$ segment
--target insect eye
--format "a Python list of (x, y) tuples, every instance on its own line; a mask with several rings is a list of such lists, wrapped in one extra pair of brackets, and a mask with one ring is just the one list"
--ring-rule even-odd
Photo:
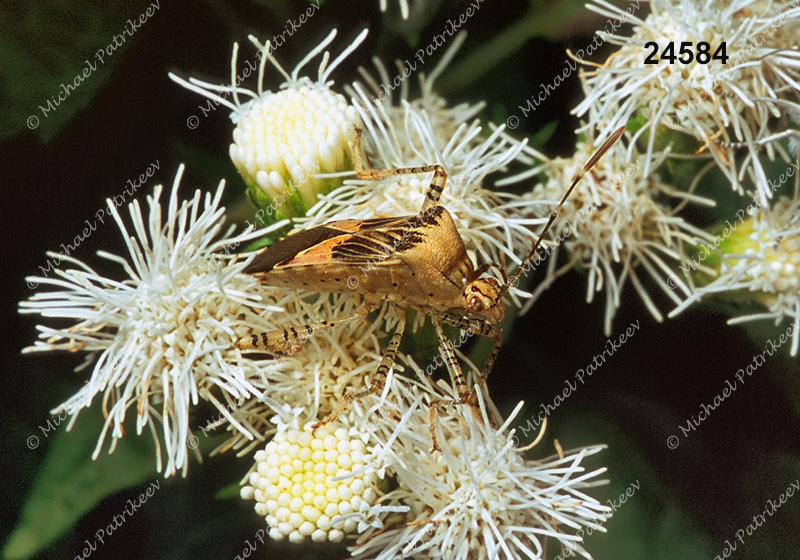
[(483, 311), (484, 307), (482, 300), (478, 296), (474, 296), (469, 299), (468, 306), (469, 310), (475, 312), (479, 312)]

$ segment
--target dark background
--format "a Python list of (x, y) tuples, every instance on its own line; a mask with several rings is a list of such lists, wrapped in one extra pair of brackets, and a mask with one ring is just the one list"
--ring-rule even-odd
[[(1, 418), (2, 464), (0, 540), (10, 535), (56, 436), (71, 442), (63, 427), (45, 438), (40, 429), (52, 408), (79, 389), (84, 377), (71, 371), (80, 361), (76, 355), (20, 356), (20, 349), (34, 342), (36, 318), (17, 314), (17, 303), (33, 294), (24, 281), (47, 263), (45, 253), (73, 240), (104, 203), (157, 159), (161, 168), (136, 197), (141, 201), (158, 182), (170, 186), (179, 162), (188, 163), (181, 192), (214, 188), (222, 177), (229, 181), (228, 197), (239, 199), (244, 185), (227, 157), (232, 125), (224, 108), (204, 118), (197, 107), (206, 101), (167, 79), (168, 71), (228, 83), (232, 42), (239, 41), (245, 55), (252, 53), (246, 35), (269, 38), (308, 6), (299, 2), (161, 1), (159, 10), (46, 120), (37, 108), (83, 68), (81, 64), (148, 6), (144, 3), (4, 4), (2, 18), (2, 160), (4, 257)], [(607, 467), (611, 484), (594, 490), (601, 500), (615, 498), (633, 483), (640, 487), (607, 525), (608, 534), (590, 538), (587, 546), (596, 558), (714, 558), (739, 531), (800, 476), (799, 369), (785, 345), (686, 440), (677, 429), (722, 391), (725, 383), (787, 325), (770, 330), (726, 326), (727, 310), (713, 304), (700, 305), (661, 325), (655, 322), (628, 285), (612, 334), (613, 339), (635, 320), (642, 327), (552, 416), (546, 440), (531, 455), (537, 458), (552, 454), (554, 437), (566, 449), (605, 441), (610, 447), (590, 464)], [(160, 480), (160, 490), (90, 557), (95, 558), (234, 558), (264, 525), (247, 502), (226, 496), (225, 489), (238, 481), (250, 462), (229, 456), (191, 465), (189, 477)], [(480, 77), (463, 71), (443, 76), (442, 93), (452, 102), (486, 100), (485, 118), (503, 122), (564, 68), (565, 48), (584, 48), (606, 21), (570, 0), (533, 3), (487, 0), (465, 26), (470, 36), (452, 67), (460, 62), (538, 13), (547, 29), (533, 29)], [(523, 425), (564, 388), (564, 382), (604, 349), (602, 296), (591, 305), (585, 304), (585, 277), (573, 272), (556, 283), (514, 327), (489, 382), (491, 394), (508, 411), (521, 398), (528, 404), (519, 419)], [(341, 31), (330, 50), (336, 54), (366, 25), (371, 31), (366, 41), (333, 75), (338, 92), (372, 56), (410, 58), (468, 6), (460, 1), (435, 7), (422, 26), (400, 23), (395, 10), (381, 15), (377, 0), (357, 2), (329, 1), (281, 48), (276, 57), (289, 69), (334, 26)], [(571, 155), (577, 121), (568, 111), (580, 101), (580, 84), (575, 74), (513, 131), (519, 137), (535, 135), (547, 123), (558, 124), (543, 150), (550, 155)], [(790, 500), (735, 551), (736, 558), (798, 558), (800, 500)], [(108, 496), (37, 557), (59, 559), (81, 555), (85, 542), (157, 478), (154, 474), (135, 487)], [(125, 254), (117, 227), (107, 221), (72, 253), (101, 271), (119, 274), (93, 254), (99, 249)], [(269, 544), (259, 545), (255, 557), (342, 558), (342, 550)], [(24, 124), (28, 114), (37, 114), (42, 122), (35, 132)], [(268, 69), (265, 87), (278, 87), (281, 78)], [(670, 451), (665, 442), (669, 435), (680, 436), (680, 447)], [(200, 116), (200, 126), (192, 131), (185, 123), (192, 114)], [(34, 450), (25, 443), (32, 434), (42, 441)], [(662, 311), (669, 312), (669, 300), (655, 295)], [(598, 62), (612, 52), (607, 45)], [(317, 61), (306, 68), (315, 74)]]

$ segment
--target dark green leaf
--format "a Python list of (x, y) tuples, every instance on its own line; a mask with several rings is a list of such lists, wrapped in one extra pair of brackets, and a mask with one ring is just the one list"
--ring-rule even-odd
[(0, 78), (4, 91), (4, 102), (0, 107), (0, 138), (12, 136), (28, 129), (37, 130), (44, 140), (50, 139), (83, 108), (87, 107), (110, 76), (113, 68), (123, 56), (131, 41), (136, 39), (136, 31), (127, 33), (129, 18), (137, 21), (144, 8), (140, 6), (132, 6), (120, 0), (111, 0), (103, 4), (103, 9), (77, 9), (73, 2), (51, 2), (45, 3), (13, 2), (5, 7), (4, 17), (0, 18), (0, 61)]
[(67, 419), (57, 426), (48, 453), (24, 506), (20, 520), (3, 549), (3, 557), (11, 560), (31, 557), (67, 531), (86, 513), (98, 504), (103, 498), (123, 489), (138, 485), (156, 475), (154, 447), (149, 433), (138, 436), (132, 431), (119, 441), (113, 454), (101, 453), (95, 462), (91, 459), (102, 425), (100, 413), (93, 410), (82, 413), (71, 431), (66, 430)]

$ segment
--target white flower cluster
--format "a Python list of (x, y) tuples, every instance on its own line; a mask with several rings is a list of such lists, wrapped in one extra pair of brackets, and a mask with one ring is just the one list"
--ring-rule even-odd
[(591, 558), (575, 534), (585, 528), (604, 531), (603, 525), (610, 516), (610, 508), (586, 494), (585, 490), (605, 482), (596, 478), (607, 469), (588, 470), (581, 462), (602, 450), (604, 446), (594, 446), (535, 461), (525, 458), (525, 449), (517, 449), (518, 439), (509, 428), (522, 406), (521, 402), (498, 429), (490, 426), (498, 417), (488, 412), (481, 399), (480, 417), (452, 408), (442, 410), (435, 428), (443, 445), (441, 453), (431, 453), (427, 436), (428, 416), (423, 400), (444, 394), (455, 399), (454, 389), (444, 384), (413, 384), (413, 394), (404, 387), (384, 407), (391, 411), (389, 420), (378, 425), (373, 436), (379, 443), (377, 456), (397, 480), (397, 488), (389, 492), (366, 514), (355, 515), (362, 525), (363, 533), (351, 549), (354, 557), (381, 560), (410, 557), (467, 560), (472, 558), (543, 559), (545, 542), (549, 539), (577, 554)]
[[(621, 141), (616, 143), (580, 182), (554, 221), (550, 245), (540, 250), (531, 263), (530, 270), (536, 270), (544, 260), (547, 272), (544, 280), (537, 285), (532, 297), (523, 308), (523, 313), (563, 274), (577, 267), (587, 272), (587, 303), (591, 303), (597, 293), (604, 291), (606, 302), (604, 320), (605, 331), (608, 336), (612, 329), (612, 321), (622, 301), (622, 291), (629, 280), (655, 319), (661, 321), (662, 315), (646, 289), (639, 271), (644, 271), (676, 305), (682, 302), (676, 291), (688, 296), (691, 292), (690, 287), (673, 274), (674, 269), (686, 261), (684, 247), (696, 245), (698, 239), (706, 240), (711, 236), (702, 230), (691, 225), (677, 214), (679, 208), (689, 202), (713, 205), (712, 201), (683, 192), (670, 186), (661, 179), (659, 169), (667, 155), (659, 153), (659, 160), (650, 163), (650, 173), (644, 174), (646, 156), (638, 152), (633, 144), (627, 149)], [(575, 154), (569, 158), (547, 158), (527, 148), (531, 162), (545, 160), (523, 174), (504, 180), (502, 184), (542, 173), (547, 179), (535, 187), (528, 197), (531, 214), (547, 217), (553, 207), (541, 206), (541, 200), (557, 200), (600, 145), (590, 140), (577, 143)], [(559, 252), (565, 249), (569, 256), (566, 262), (559, 261)]]
[[(160, 185), (148, 199), (149, 213), (145, 218), (137, 201), (129, 205), (134, 235), (129, 232), (113, 203), (108, 205), (128, 247), (129, 259), (103, 252), (99, 255), (120, 266), (129, 278), (122, 281), (107, 279), (85, 264), (68, 256), (63, 259), (77, 268), (56, 271), (56, 278), (32, 278), (41, 285), (54, 286), (57, 291), (35, 293), (28, 301), (21, 303), (21, 312), (38, 314), (44, 317), (75, 319), (75, 324), (62, 328), (40, 326), (39, 342), (25, 351), (88, 351), (84, 367), (92, 367), (92, 377), (76, 395), (53, 412), (67, 411), (74, 421), (81, 409), (90, 407), (101, 393), (107, 420), (93, 457), (98, 455), (108, 430), (114, 443), (125, 434), (123, 424), (130, 406), (137, 410), (136, 432), (150, 428), (158, 450), (158, 469), (162, 468), (160, 441), (166, 446), (166, 476), (188, 468), (189, 411), (202, 399), (211, 402), (231, 423), (238, 424), (232, 403), (263, 395), (249, 380), (259, 375), (260, 362), (240, 363), (229, 341), (250, 331), (248, 317), (282, 309), (264, 300), (256, 292), (257, 282), (240, 272), (247, 263), (238, 258), (235, 250), (252, 236), (230, 237), (232, 226), (223, 240), (214, 240), (223, 232), (224, 208), (219, 205), (223, 193), (224, 181), (213, 195), (196, 192), (191, 200), (179, 202), (178, 189), (184, 167), (180, 167), (169, 195), (166, 216), (162, 217)], [(162, 425), (162, 434), (155, 433), (155, 421)], [(242, 431), (253, 437), (243, 425)]]
[[(742, 179), (749, 173), (761, 195), (770, 198), (766, 175), (759, 158), (760, 151), (765, 147), (771, 159), (777, 151), (788, 163), (797, 156), (776, 142), (786, 137), (788, 117), (799, 114), (800, 51), (797, 47), (800, 30), (800, 3), (745, 0), (696, 2), (691, 0), (653, 0), (646, 18), (632, 17), (633, 35), (629, 37), (599, 33), (601, 37), (621, 47), (604, 65), (586, 74), (587, 97), (575, 110), (580, 116), (593, 109), (606, 117), (599, 128), (602, 137), (626, 122), (638, 112), (646, 123), (632, 138), (646, 135), (648, 157), (652, 157), (659, 127), (666, 127), (694, 138), (711, 156), (728, 178), (735, 191), (742, 192)], [(696, 50), (701, 42), (709, 44), (709, 57), (686, 64), (674, 64), (664, 60), (654, 64), (643, 63), (648, 51), (641, 46), (649, 42), (655, 43), (659, 57), (670, 44), (679, 55), (678, 48), (687, 41)], [(588, 8), (613, 18), (630, 15), (604, 0), (589, 3)], [(739, 145), (747, 150), (741, 157)]]
[[(330, 424), (320, 428), (313, 435), (309, 425), (304, 430), (288, 429), (278, 432), (265, 448), (255, 454), (256, 470), (249, 476), (249, 484), (242, 489), (242, 498), (257, 500), (256, 511), (265, 518), (270, 528), (269, 535), (276, 540), (287, 538), (294, 543), (305, 540), (338, 542), (356, 529), (356, 521), (352, 519), (338, 519), (352, 512), (368, 511), (376, 499), (376, 472), (367, 468), (366, 445), (361, 439), (351, 438), (344, 427), (335, 428)], [(361, 471), (353, 476), (346, 476), (354, 471)]]
[[(657, 321), (663, 318), (639, 272), (643, 270), (680, 311), (703, 295), (748, 292), (771, 311), (738, 319), (797, 317), (800, 293), (789, 278), (764, 285), (763, 270), (754, 262), (791, 263), (793, 255), (786, 244), (774, 245), (786, 255), (774, 256), (765, 247), (750, 247), (752, 257), (740, 260), (741, 252), (690, 223), (682, 212), (687, 205), (715, 206), (716, 202), (693, 193), (715, 168), (722, 172), (736, 193), (744, 192), (747, 180), (753, 183), (747, 194), (755, 200), (760, 217), (781, 213), (787, 202), (775, 203), (772, 211), (765, 209), (784, 177), (778, 182), (768, 179), (766, 169), (784, 166), (764, 163), (779, 156), (791, 177), (796, 169), (799, 132), (793, 128), (800, 120), (800, 4), (754, 0), (652, 0), (648, 10), (635, 1), (622, 9), (604, 0), (595, 0), (586, 7), (600, 14), (632, 25), (632, 35), (597, 32), (602, 40), (619, 48), (602, 64), (581, 60), (586, 67), (581, 76), (586, 97), (574, 111), (584, 119), (577, 132), (584, 135), (571, 159), (548, 158), (527, 147), (523, 151), (530, 169), (498, 182), (498, 186), (536, 176), (545, 178), (529, 197), (528, 215), (543, 218), (553, 210), (540, 202), (559, 198), (599, 144), (620, 126), (627, 125), (626, 140), (617, 142), (576, 188), (553, 224), (549, 243), (532, 262), (533, 269), (547, 259), (547, 274), (537, 287), (528, 306), (562, 274), (574, 268), (587, 271), (587, 302), (600, 290), (606, 293), (605, 329), (608, 334), (626, 282), (631, 283)], [(689, 267), (687, 262), (695, 248), (713, 245), (726, 253), (721, 270), (707, 264)], [(764, 236), (781, 238), (782, 221), (757, 217), (748, 210), (750, 218), (773, 229)], [(695, 177), (684, 189), (673, 185), (681, 173)], [(566, 262), (556, 260), (562, 245), (569, 255)], [(691, 49), (691, 59), (679, 51), (680, 46)], [(697, 267), (699, 276), (679, 273)], [(670, 51), (684, 60), (669, 60)], [(759, 293), (771, 293), (774, 297), (757, 298)], [(708, 286), (708, 275), (718, 277)]]
[[(478, 389), (470, 405), (429, 407), (430, 402), (459, 398), (453, 387), (401, 376), (406, 367), (419, 371), (412, 359), (400, 352), (382, 391), (354, 401), (333, 422), (317, 426), (349, 392), (368, 388), (382, 359), (381, 344), (399, 323), (398, 310), (387, 304), (377, 309), (377, 321), (344, 321), (329, 329), (296, 328), (339, 317), (358, 316), (360, 297), (319, 294), (262, 285), (243, 271), (255, 254), (237, 253), (254, 238), (286, 228), (289, 221), (275, 221), (269, 228), (236, 236), (223, 228), (222, 184), (215, 194), (178, 202), (179, 170), (164, 214), (158, 187), (144, 216), (136, 201), (129, 206), (135, 234), (131, 235), (120, 215), (114, 214), (130, 251), (129, 259), (103, 254), (123, 267), (124, 281), (107, 280), (79, 261), (68, 260), (78, 268), (38, 282), (55, 286), (62, 291), (37, 294), (21, 305), (24, 312), (75, 320), (67, 329), (42, 328), (41, 340), (31, 350), (85, 350), (94, 368), (88, 385), (62, 407), (72, 414), (101, 394), (108, 415), (98, 451), (109, 428), (114, 443), (125, 434), (123, 423), (134, 406), (138, 434), (146, 427), (166, 446), (166, 476), (186, 470), (194, 431), (223, 427), (231, 437), (214, 452), (236, 449), (241, 456), (259, 447), (241, 497), (254, 500), (274, 539), (350, 542), (353, 556), (388, 558), (395, 553), (434, 558), (541, 558), (548, 538), (589, 557), (575, 533), (589, 527), (600, 530), (610, 511), (584, 492), (605, 469), (588, 470), (581, 463), (600, 446), (537, 461), (527, 459), (488, 397)], [(371, 102), (365, 92), (376, 84), (363, 70), (364, 82), (351, 85), (352, 103), (330, 89), (329, 73), (364, 39), (364, 32), (331, 64), (325, 51), (316, 83), (298, 75), (302, 67), (334, 40), (334, 31), (288, 74), (255, 39), (261, 57), (258, 92), (246, 92), (236, 76), (236, 47), (230, 87), (172, 77), (190, 89), (211, 97), (229, 96), (236, 129), (230, 155), (250, 186), (249, 196), (261, 210), (273, 203), (278, 217), (298, 214), (291, 225), (306, 227), (323, 221), (419, 213), (428, 177), (395, 177), (375, 182), (353, 180), (328, 193), (350, 165), (350, 136), (354, 120), (363, 126), (365, 150), (373, 167), (402, 167), (438, 163), (446, 167), (448, 178), (442, 202), (454, 216), (469, 253), (477, 264), (519, 260), (520, 247), (529, 248), (533, 227), (544, 219), (530, 214), (525, 198), (490, 190), (487, 178), (523, 156), (525, 144), (508, 138), (501, 128), (487, 133), (476, 117), (479, 106), (450, 107), (431, 87), (464, 38), (459, 37), (429, 78), (421, 77), (422, 98)], [(250, 359), (237, 348), (237, 340), (282, 328), (299, 335), (271, 354)], [(262, 90), (265, 60), (270, 59), (286, 80), (277, 93)], [(189, 413), (208, 401), (219, 415), (204, 426), (191, 426)], [(291, 197), (280, 201), (282, 184), (292, 185)], [(430, 452), (434, 429), (443, 451)], [(239, 95), (253, 97), (242, 105)]]
[[(230, 149), (230, 157), (249, 187), (248, 195), (259, 209), (262, 221), (269, 223), (297, 215), (303, 216), (315, 202), (319, 193), (326, 193), (340, 185), (341, 181), (317, 178), (319, 174), (351, 170), (349, 144), (353, 137), (354, 127), (360, 125), (355, 110), (342, 95), (331, 91), (330, 74), (368, 35), (365, 29), (340, 56), (328, 65), (329, 53), (325, 52), (316, 82), (300, 74), (302, 68), (329, 45), (337, 35), (335, 29), (298, 64), (290, 76), (271, 54), (271, 44), (262, 45), (254, 36), (249, 38), (258, 49), (259, 71), (257, 91), (253, 92), (243, 88), (237, 70), (238, 44), (233, 47), (231, 86), (215, 85), (192, 78), (187, 81), (173, 74), (171, 78), (178, 83), (232, 109), (231, 118), (236, 124)], [(278, 92), (264, 91), (263, 80), (267, 61), (271, 62), (286, 80)], [(241, 104), (239, 94), (252, 98)], [(228, 95), (233, 97), (233, 102), (227, 100)]]
[(673, 316), (704, 296), (728, 292), (742, 294), (766, 307), (767, 311), (729, 319), (730, 324), (763, 319), (772, 319), (777, 323), (788, 318), (793, 326), (791, 355), (796, 356), (800, 347), (800, 198), (795, 198), (782, 197), (777, 199), (771, 208), (758, 210), (734, 230), (727, 241), (718, 276), (711, 282), (701, 287), (680, 306), (673, 311)]

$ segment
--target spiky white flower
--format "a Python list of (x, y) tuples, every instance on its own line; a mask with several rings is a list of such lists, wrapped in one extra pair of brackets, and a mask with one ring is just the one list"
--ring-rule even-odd
[[(467, 37), (465, 31), (457, 34), (436, 65), (429, 74), (422, 71), (416, 72), (420, 61), (416, 59), (401, 61), (395, 59), (395, 70), (389, 70), (377, 56), (372, 59), (377, 74), (377, 78), (361, 65), (358, 70), (363, 79), (350, 85), (345, 85), (345, 89), (361, 112), (371, 116), (370, 120), (376, 131), (381, 130), (385, 123), (389, 123), (396, 129), (403, 128), (406, 117), (406, 104), (419, 113), (427, 113), (435, 137), (440, 145), (446, 145), (453, 137), (461, 125), (470, 125), (487, 104), (482, 101), (475, 103), (464, 102), (451, 107), (447, 100), (436, 92), (435, 85), (437, 80), (445, 71), (457, 54)], [(399, 152), (395, 159), (409, 159), (417, 156), (414, 145), (401, 143), (394, 145)], [(418, 97), (411, 97), (410, 92), (410, 81), (408, 77), (415, 72), (418, 78), (420, 93)]]
[[(208, 83), (192, 78), (187, 81), (170, 73), (171, 78), (185, 87), (231, 108), (231, 118), (236, 125), (230, 150), (231, 158), (249, 187), (248, 195), (261, 212), (257, 215), (262, 222), (271, 223), (284, 217), (301, 216), (316, 202), (318, 194), (329, 192), (341, 184), (341, 180), (333, 178), (321, 179), (315, 175), (351, 169), (350, 144), (359, 121), (354, 108), (349, 105), (345, 97), (331, 90), (331, 73), (366, 38), (367, 30), (362, 31), (345, 51), (328, 65), (330, 54), (325, 50), (316, 81), (299, 74), (304, 66), (326, 48), (337, 35), (334, 29), (323, 41), (309, 52), (289, 75), (271, 54), (271, 44), (262, 45), (254, 36), (249, 37), (258, 49), (259, 71), (257, 91), (253, 92), (242, 87), (237, 72), (238, 44), (234, 44), (231, 66), (231, 85), (223, 86)], [(275, 91), (263, 91), (265, 66), (268, 59), (286, 80)], [(239, 98), (240, 94), (253, 98), (243, 104)]]
[[(241, 405), (238, 411), (248, 425), (264, 426), (263, 436), (268, 436), (273, 428), (269, 419), (274, 416), (285, 417), (288, 411), (301, 411), (299, 423), (312, 423), (328, 416), (340, 402), (345, 393), (364, 389), (370, 384), (381, 361), (381, 338), (385, 337), (384, 329), (392, 329), (396, 324), (396, 316), (383, 305), (374, 321), (361, 317), (351, 321), (346, 321), (331, 329), (317, 329), (310, 335), (303, 335), (262, 363), (259, 379), (252, 381), (268, 398), (252, 398)], [(284, 311), (271, 313), (268, 318), (272, 328), (266, 330), (295, 328), (301, 333), (306, 333), (301, 326), (328, 320), (338, 320), (352, 316), (362, 308), (361, 298), (341, 295), (313, 297), (301, 292), (281, 300)], [(228, 424), (227, 419), (220, 419), (212, 428), (224, 426), (232, 433), (231, 438), (221, 446), (220, 450), (231, 448), (247, 451), (258, 443)], [(363, 415), (371, 400), (366, 399), (364, 403), (355, 402), (340, 414), (340, 418), (349, 420), (350, 424)], [(265, 329), (253, 321), (250, 325), (251, 332), (258, 333)], [(269, 296), (269, 288), (266, 288), (265, 298)]]
[[(591, 303), (596, 294), (605, 290), (606, 300), (604, 323), (606, 333), (610, 335), (613, 318), (621, 303), (621, 293), (629, 279), (655, 319), (661, 321), (663, 317), (647, 292), (638, 271), (644, 269), (669, 298), (677, 303), (682, 300), (675, 293), (676, 288), (687, 296), (691, 289), (674, 272), (675, 266), (685, 261), (684, 244), (696, 245), (699, 239), (708, 239), (710, 235), (680, 218), (676, 212), (689, 201), (713, 206), (712, 201), (679, 191), (664, 183), (659, 176), (658, 170), (668, 153), (658, 153), (656, 161), (650, 162), (631, 145), (627, 148), (618, 140), (577, 186), (558, 215), (550, 231), (553, 241), (539, 251), (529, 265), (534, 270), (547, 258), (547, 276), (536, 288), (523, 310), (527, 311), (536, 299), (567, 271), (579, 267), (588, 271), (587, 303)], [(534, 167), (522, 174), (500, 182), (504, 183), (542, 174), (546, 181), (536, 186), (528, 198), (531, 203), (528, 213), (548, 216), (554, 207), (541, 205), (541, 200), (560, 200), (572, 180), (590, 159), (599, 146), (591, 137), (587, 141), (579, 142), (573, 157), (549, 159), (530, 149), (525, 149), (532, 159), (545, 159), (544, 163)], [(558, 255), (563, 244), (570, 258), (558, 269)], [(679, 205), (668, 204), (670, 200), (681, 201)], [(642, 169), (650, 167), (650, 172), (646, 175)]]
[(71, 319), (76, 322), (67, 327), (38, 326), (40, 339), (25, 352), (64, 350), (89, 352), (84, 364), (77, 369), (92, 367), (91, 379), (76, 395), (56, 409), (72, 415), (71, 426), (80, 410), (93, 404), (96, 396), (102, 394), (106, 420), (93, 457), (97, 457), (110, 428), (112, 441), (111, 450), (124, 434), (123, 425), (130, 407), (136, 408), (136, 430), (139, 435), (145, 426), (149, 427), (158, 449), (157, 464), (161, 470), (161, 449), (155, 423), (159, 421), (167, 455), (165, 476), (187, 469), (187, 441), (193, 427), (189, 423), (190, 409), (202, 400), (210, 400), (231, 423), (252, 438), (250, 431), (240, 423), (234, 402), (263, 395), (251, 382), (258, 377), (259, 362), (237, 364), (232, 342), (249, 331), (246, 316), (280, 308), (266, 303), (254, 292), (258, 281), (240, 272), (246, 264), (231, 253), (239, 244), (252, 238), (252, 234), (229, 238), (233, 226), (223, 233), (224, 208), (219, 206), (224, 186), (222, 181), (213, 196), (196, 191), (193, 198), (179, 203), (178, 188), (184, 168), (180, 166), (171, 190), (165, 217), (162, 212), (160, 185), (147, 200), (149, 211), (145, 218), (136, 199), (128, 207), (134, 231), (130, 234), (113, 202), (108, 200), (108, 209), (123, 234), (130, 255), (128, 259), (101, 251), (99, 255), (121, 266), (128, 278), (120, 281), (103, 277), (87, 265), (71, 257), (54, 255), (77, 268), (56, 271), (55, 278), (31, 278), (32, 282), (55, 287), (57, 291), (39, 292), (20, 304), (20, 311), (48, 318)]
[[(800, 108), (800, 52), (797, 39), (800, 26), (800, 4), (754, 0), (652, 0), (648, 17), (628, 13), (604, 0), (594, 0), (587, 8), (607, 16), (633, 23), (634, 31), (631, 37), (598, 32), (602, 38), (621, 47), (602, 65), (585, 74), (586, 98), (574, 111), (582, 116), (591, 108), (604, 117), (599, 135), (604, 136), (629, 120), (638, 110), (647, 123), (634, 135), (648, 134), (647, 158), (652, 158), (658, 127), (663, 125), (694, 137), (705, 146), (738, 192), (742, 192), (742, 181), (746, 173), (751, 175), (761, 196), (770, 198), (764, 171), (758, 154), (764, 147), (771, 160), (777, 153), (788, 162), (795, 157), (776, 141), (787, 137), (787, 107), (796, 113)], [(661, 61), (654, 64), (644, 64), (651, 47), (643, 47), (648, 42), (656, 43), (658, 57), (668, 45), (673, 45), (676, 56), (686, 59), (688, 55), (680, 50), (685, 42), (689, 42), (692, 59), (688, 64)], [(697, 61), (700, 41), (710, 44), (708, 61), (702, 63)], [(729, 59), (726, 63), (714, 56), (724, 41)], [(741, 145), (747, 150), (742, 159), (737, 151)], [(586, 128), (596, 124), (587, 120)]]
[[(549, 538), (586, 557), (590, 556), (575, 533), (587, 528), (599, 530), (610, 515), (610, 509), (585, 493), (585, 489), (603, 483), (595, 479), (606, 469), (588, 470), (581, 464), (585, 458), (600, 451), (602, 446), (575, 450), (563, 456), (534, 461), (525, 459), (523, 451), (515, 448), (516, 438), (507, 430), (522, 403), (498, 430), (490, 426), (481, 400), (481, 420), (476, 419), (466, 406), (441, 408), (436, 423), (442, 451), (431, 453), (427, 411), (419, 398), (411, 398), (414, 402), (401, 418), (375, 433), (382, 444), (378, 457), (385, 461), (399, 486), (383, 496), (371, 511), (361, 516), (363, 533), (351, 550), (353, 557), (381, 560), (402, 557), (466, 560), (471, 558), (542, 559), (544, 552), (543, 541)], [(431, 396), (435, 398), (439, 392), (454, 397), (452, 390), (440, 384)]]
[(339, 542), (357, 529), (357, 523), (354, 519), (341, 517), (350, 513), (368, 511), (379, 495), (377, 473), (369, 464), (371, 452), (363, 440), (350, 435), (344, 426), (337, 424), (326, 424), (312, 433), (310, 424), (301, 429), (282, 426), (264, 450), (255, 453), (256, 469), (249, 477), (249, 484), (242, 488), (241, 494), (244, 499), (256, 499), (255, 511), (265, 518), (270, 528), (269, 533), (274, 540), (287, 540), (297, 543), (306, 540)]
[(800, 198), (796, 194), (793, 198), (779, 197), (770, 208), (758, 207), (743, 223), (738, 225), (725, 242), (719, 245), (722, 257), (717, 277), (710, 283), (700, 287), (669, 315), (674, 316), (702, 297), (711, 295), (738, 294), (764, 305), (769, 311), (729, 319), (729, 325), (750, 321), (772, 319), (777, 324), (786, 319), (790, 320), (793, 326), (791, 356), (797, 355), (800, 344)]

